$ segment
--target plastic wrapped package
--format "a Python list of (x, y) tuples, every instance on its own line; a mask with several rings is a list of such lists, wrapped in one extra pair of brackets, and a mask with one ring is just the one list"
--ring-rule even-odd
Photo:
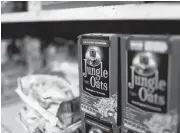
[(80, 128), (81, 124), (82, 123), (78, 122), (70, 126), (65, 129), (61, 129), (56, 126), (52, 126), (50, 122), (49, 122), (45, 119), (36, 111), (32, 108), (28, 106), (24, 106), (20, 111), (18, 115), (18, 119), (19, 121), (26, 130), (29, 133), (72, 133), (78, 128)]
[(68, 126), (74, 123), (75, 123), (81, 119), (80, 108), (80, 99), (79, 97), (72, 100), (68, 101), (66, 101), (62, 102), (59, 107), (58, 110), (57, 114), (56, 115), (61, 123), (64, 125)]
[(78, 63), (76, 61), (72, 62), (69, 61), (65, 61), (61, 63), (59, 62), (54, 63), (53, 66), (44, 68), (39, 70), (39, 71), (36, 72), (36, 74), (44, 74), (54, 76), (61, 77), (66, 81), (67, 81), (70, 86), (70, 88), (72, 92), (75, 97), (79, 97), (80, 93), (79, 95), (79, 80)]
[(42, 117), (35, 111), (31, 108), (27, 106), (24, 106), (20, 111), (18, 114), (18, 119), (21, 123), (25, 129), (28, 133), (32, 133), (36, 131), (37, 133), (41, 133), (40, 131), (42, 130), (45, 120), (43, 120), (43, 117)]
[[(56, 132), (61, 133), (72, 133), (76, 132), (75, 130), (81, 126), (80, 118), (79, 89), (79, 85), (78, 64), (75, 59), (70, 61), (69, 59), (68, 46), (63, 44), (68, 43), (68, 41), (60, 40), (64, 46), (60, 46), (52, 45), (48, 46), (48, 50), (45, 50), (47, 62), (45, 63), (47, 66), (38, 70), (34, 71), (35, 74), (26, 76), (18, 79), (18, 87), (16, 90), (17, 93), (24, 102), (28, 106), (36, 112), (41, 115), (42, 122), (38, 122), (42, 124), (36, 124), (33, 127), (31, 131), (37, 132), (56, 133)], [(26, 37), (25, 41), (26, 41), (27, 45), (31, 38)]]
[[(45, 99), (49, 99), (47, 98), (50, 97), (55, 100), (54, 102), (60, 99), (60, 101), (64, 100), (68, 100), (66, 94), (64, 94), (68, 91), (70, 91), (70, 87), (69, 89), (70, 84), (64, 79), (60, 77), (55, 76), (43, 75), (29, 75), (18, 79), (18, 88), (21, 88), (24, 94), (29, 95), (36, 93), (34, 94), (36, 95), (31, 95), (35, 98), (36, 97)], [(71, 96), (70, 99), (72, 98)]]
[[(66, 123), (59, 121), (58, 116), (62, 115), (60, 114), (57, 115), (59, 108), (60, 106), (61, 108), (61, 103), (64, 101), (68, 101), (75, 98), (70, 88), (71, 88), (70, 84), (62, 78), (61, 77), (44, 75), (30, 75), (19, 79), (18, 85), (18, 89), (16, 91), (22, 100), (29, 106), (34, 109), (40, 114), (48, 121), (53, 125), (51, 126), (57, 126), (60, 128), (64, 128), (73, 123), (75, 121), (68, 123)], [(79, 120), (80, 118), (80, 114), (79, 115)], [(80, 112), (80, 108), (79, 111)]]
[[(69, 82), (71, 85), (73, 89), (72, 88), (72, 92), (77, 98), (79, 95), (79, 91), (77, 91), (79, 88), (79, 78), (78, 67), (78, 63), (76, 62), (64, 62), (59, 66), (59, 70), (57, 71), (60, 71), (64, 73), (65, 73), (65, 77)], [(55, 69), (51, 71), (56, 71)]]

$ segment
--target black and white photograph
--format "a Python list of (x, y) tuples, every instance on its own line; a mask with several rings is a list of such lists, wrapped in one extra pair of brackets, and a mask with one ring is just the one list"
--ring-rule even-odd
[(1, 133), (180, 133), (180, 23), (180, 1), (4, 1), (1, 1)]

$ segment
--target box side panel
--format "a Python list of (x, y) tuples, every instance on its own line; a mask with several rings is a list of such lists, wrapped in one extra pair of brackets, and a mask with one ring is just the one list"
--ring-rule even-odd
[[(169, 98), (169, 116), (173, 119), (172, 122), (177, 129), (179, 130), (180, 126), (180, 94), (180, 58), (179, 60), (180, 54), (180, 36), (178, 37), (172, 37), (170, 38), (170, 42), (172, 46), (171, 57), (169, 58), (171, 58), (169, 74), (171, 76), (169, 77), (170, 83), (170, 87), (168, 88), (170, 93)], [(179, 119), (179, 124), (176, 125), (174, 124), (177, 123), (177, 119)], [(176, 132), (180, 132), (180, 131), (179, 131)], [(178, 127), (176, 126), (178, 125)]]

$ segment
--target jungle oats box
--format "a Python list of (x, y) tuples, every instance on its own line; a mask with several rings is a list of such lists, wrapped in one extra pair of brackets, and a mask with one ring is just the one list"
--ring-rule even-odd
[(79, 37), (78, 45), (79, 55), (79, 67), (80, 75), (81, 103), (81, 111), (94, 117), (113, 124), (117, 122), (117, 89), (118, 85), (117, 81), (118, 73), (118, 46), (119, 48), (118, 42), (119, 44), (118, 36), (113, 34), (84, 34)]
[[(180, 67), (180, 36), (175, 36), (137, 35), (132, 36), (128, 36), (127, 39), (121, 40), (121, 58), (120, 56), (121, 64), (121, 77), (122, 88), (121, 92), (122, 115), (121, 121), (122, 125), (121, 126), (132, 131), (134, 133), (179, 133), (178, 129), (180, 113)], [(125, 129), (120, 132), (125, 133)]]

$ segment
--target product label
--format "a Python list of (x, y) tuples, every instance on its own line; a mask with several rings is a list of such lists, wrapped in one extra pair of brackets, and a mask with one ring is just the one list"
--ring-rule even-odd
[(143, 110), (153, 112), (166, 113), (167, 109), (167, 86), (168, 58), (168, 54), (162, 54), (144, 51), (136, 51), (128, 50), (128, 103)]
[(109, 74), (110, 76), (109, 67), (109, 40), (95, 39), (86, 39), (81, 41), (82, 45), (82, 76), (81, 74), (83, 82), (82, 80), (83, 85), (81, 93), (81, 110), (84, 112), (102, 120), (107, 121), (111, 123), (116, 123), (117, 119), (117, 93), (115, 94), (110, 94), (109, 81)]
[(86, 119), (85, 122), (85, 127), (86, 133), (112, 133), (112, 128), (109, 127), (98, 122), (96, 122), (90, 119)]
[(100, 47), (94, 46), (82, 45), (82, 59), (83, 77), (83, 90), (89, 93), (94, 96), (103, 97), (109, 97), (109, 47)]

